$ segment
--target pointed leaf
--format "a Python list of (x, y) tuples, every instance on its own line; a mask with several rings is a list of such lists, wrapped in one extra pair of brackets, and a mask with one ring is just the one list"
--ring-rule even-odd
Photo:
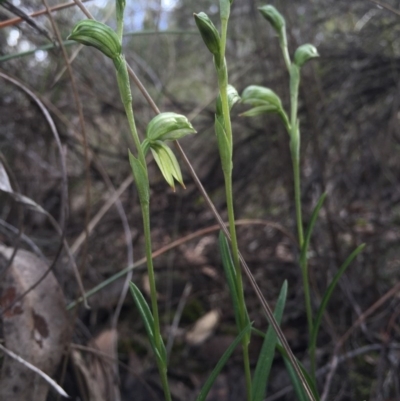
[(167, 366), (167, 356), (165, 346), (161, 337), (160, 340), (161, 350), (157, 349), (154, 334), (154, 319), (152, 315), (151, 311), (147, 303), (139, 289), (133, 282), (130, 282), (130, 290), (136, 305), (142, 318), (143, 323), (151, 346), (156, 357), (162, 362), (164, 366)]
[(237, 288), (236, 279), (236, 272), (231, 256), (228, 243), (224, 233), (220, 230), (219, 237), (219, 247), (224, 270), (232, 300), (236, 323), (237, 327), (240, 327), (239, 308), (238, 302), (239, 296)]
[(143, 166), (141, 162), (129, 151), (129, 159), (131, 166), (136, 185), (138, 191), (140, 202), (143, 204), (149, 204), (149, 183), (147, 174), (147, 170), (146, 166)]
[[(230, 111), (234, 105), (241, 100), (241, 99), (237, 91), (232, 85), (228, 85), (227, 88), (227, 93), (229, 108)], [(224, 116), (223, 115), (223, 114), (221, 98), (220, 93), (217, 98), (216, 107), (216, 113), (218, 117)]]
[(228, 348), (223, 355), (213, 370), (200, 392), (200, 393), (196, 399), (196, 401), (205, 401), (208, 394), (215, 380), (233, 352), (239, 344), (244, 336), (251, 331), (251, 324), (244, 328), (234, 341)]
[[(252, 387), (253, 391), (252, 401), (262, 401), (265, 397), (268, 380), (269, 375), (273, 361), (277, 342), (277, 336), (271, 325), (267, 331), (260, 354), (259, 355), (253, 379), (253, 383)], [(274, 313), (274, 317), (279, 325), (281, 322), (286, 301), (287, 293), (287, 281), (285, 280), (282, 286), (277, 302)]]
[(131, 293), (137, 307), (142, 318), (143, 323), (145, 327), (146, 332), (150, 342), (154, 345), (154, 319), (147, 303), (139, 289), (133, 282), (130, 282), (130, 287)]
[(253, 117), (258, 116), (263, 114), (274, 113), (279, 113), (279, 111), (275, 106), (271, 105), (265, 105), (263, 106), (258, 106), (250, 109), (245, 112), (241, 113), (240, 116), (245, 117)]
[(225, 174), (229, 173), (232, 169), (232, 148), (227, 137), (223, 124), (222, 120), (215, 116), (215, 130), (217, 138), (219, 151), (221, 160), (222, 168)]

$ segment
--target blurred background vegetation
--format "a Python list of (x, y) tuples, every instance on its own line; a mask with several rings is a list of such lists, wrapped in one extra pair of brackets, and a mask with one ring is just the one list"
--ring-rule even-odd
[[(367, 242), (366, 249), (351, 266), (331, 302), (319, 342), (319, 367), (329, 363), (335, 344), (360, 315), (395, 286), (400, 277), (400, 129), (400, 16), (367, 0), (281, 0), (272, 2), (286, 18), (290, 50), (308, 41), (317, 47), (321, 57), (303, 68), (300, 108), (302, 132), (302, 195), (305, 206), (305, 223), (322, 191), (329, 192), (312, 240), (309, 267), (315, 301), (346, 257), (360, 242)], [(89, 218), (93, 218), (112, 195), (105, 173), (117, 189), (131, 173), (126, 150), (132, 145), (111, 62), (94, 49), (67, 43), (68, 55), (77, 53), (72, 66), (82, 104), (87, 137), (88, 163), (72, 88), (60, 47), (54, 45), (44, 33), (57, 43), (49, 18), (45, 14), (33, 19), (42, 32), (24, 22), (0, 28), (0, 72), (21, 82), (42, 100), (56, 123), (67, 162), (69, 215), (65, 235), (70, 246), (85, 229)], [(222, 175), (213, 127), (217, 83), (211, 57), (196, 30), (192, 12), (204, 11), (218, 24), (217, 0), (127, 0), (124, 45), (125, 56), (162, 111), (173, 111), (188, 116), (198, 133), (182, 140), (182, 145), (219, 211), (226, 218)], [(283, 327), (298, 358), (306, 360), (306, 329), (300, 271), (296, 263), (296, 247), (287, 233), (296, 232), (288, 136), (276, 115), (247, 119), (238, 115), (246, 109), (241, 104), (232, 110), (234, 133), (234, 188), (237, 219), (248, 220), (239, 230), (239, 245), (268, 300), (273, 303), (284, 278), (289, 280), (289, 296)], [(167, 334), (185, 286), (191, 284), (176, 337), (171, 362), (177, 400), (193, 394), (234, 332), (233, 313), (225, 287), (215, 232), (182, 244), (156, 259), (164, 330)], [(41, 111), (25, 93), (0, 76), (0, 149), (2, 159), (8, 164), (21, 193), (29, 197), (59, 220), (62, 176), (58, 148)], [(399, 299), (395, 294), (369, 315), (347, 341), (342, 351), (369, 350), (346, 360), (335, 370), (329, 400), (400, 400)], [(256, 0), (234, 0), (228, 37), (227, 56), (231, 84), (240, 92), (251, 83), (273, 88), (288, 107), (288, 77), (275, 35), (256, 9), (266, 3)], [(151, 163), (152, 225), (155, 250), (194, 231), (216, 224), (184, 167), (185, 188), (172, 192)], [(105, 214), (75, 256), (87, 291), (128, 265), (126, 237), (117, 208), (113, 207)], [(128, 296), (118, 321), (119, 358), (156, 387), (151, 356), (143, 346), (145, 336), (139, 317)], [(109, 326), (123, 283), (123, 278), (90, 298), (91, 311), (80, 308), (73, 341), (84, 344)], [(24, 211), (23, 231), (50, 260), (54, 257), (60, 240), (46, 218), (32, 211)], [(135, 188), (131, 184), (120, 198), (130, 226), (135, 261), (144, 255), (141, 221)], [(222, 388), (209, 399), (241, 400), (242, 381), (240, 355), (231, 361), (218, 384)], [(194, 346), (185, 342), (185, 333), (202, 314), (218, 308), (221, 318), (208, 341)], [(0, 214), (0, 240), (12, 246), (15, 238), (3, 224), (18, 226), (18, 210), (11, 200), (2, 196)], [(80, 295), (66, 256), (57, 262), (56, 273), (69, 303)], [(84, 14), (75, 6), (52, 13), (64, 40)], [(288, 384), (281, 361), (277, 359), (267, 399), (293, 399), (293, 393), (278, 392)], [(135, 117), (141, 134), (154, 114), (137, 88), (133, 87)], [(121, 368), (121, 391), (123, 399), (149, 399), (134, 377)], [(84, 3), (95, 18), (115, 27), (112, 1), (101, 0)], [(250, 288), (246, 292), (251, 317), (261, 329), (267, 323)], [(45, 8), (41, 0), (18, 1), (11, 3), (28, 14)], [(132, 279), (146, 287), (145, 270), (136, 270)], [(16, 16), (6, 7), (0, 6), (0, 22)], [(386, 0), (386, 4), (399, 12), (400, 1)], [(327, 371), (321, 371), (321, 389)]]

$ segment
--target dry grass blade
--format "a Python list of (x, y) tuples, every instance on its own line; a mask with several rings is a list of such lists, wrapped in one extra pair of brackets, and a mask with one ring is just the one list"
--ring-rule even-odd
[(64, 391), (62, 387), (58, 385), (55, 381), (39, 369), (22, 358), (16, 354), (4, 347), (4, 346), (0, 344), (0, 348), (5, 354), (14, 359), (20, 363), (27, 368), (31, 370), (40, 376), (53, 387), (55, 391), (57, 391), (60, 395), (64, 397), (69, 398), (68, 394)]

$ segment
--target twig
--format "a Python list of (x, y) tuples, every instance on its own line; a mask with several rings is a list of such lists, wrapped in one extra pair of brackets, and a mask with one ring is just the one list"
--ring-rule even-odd
[(400, 11), (399, 11), (395, 9), (389, 5), (376, 0), (368, 0), (371, 2), (381, 7), (386, 9), (399, 16), (400, 16)]
[(43, 378), (50, 385), (62, 396), (66, 398), (70, 398), (66, 392), (64, 391), (62, 387), (57, 384), (54, 380), (41, 370), (36, 367), (19, 356), (10, 350), (6, 348), (1, 344), (0, 345), (0, 349), (7, 355), (17, 361)]
[(40, 26), (27, 14), (21, 9), (15, 6), (7, 0), (3, 0), (0, 4), (5, 8), (22, 19), (23, 20), (38, 32), (54, 43), (54, 40), (49, 33), (45, 28)]
[[(0, 29), (18, 24), (23, 21), (24, 21), (24, 19), (20, 17), (15, 17), (17, 18), (14, 18), (3, 21), (0, 22)], [(51, 12), (60, 10), (71, 7), (76, 5), (75, 2), (69, 2), (67, 3), (63, 3), (56, 6), (50, 7)], [(45, 8), (44, 10), (37, 11), (30, 14), (27, 14), (28, 17), (32, 18), (45, 14), (48, 12)], [(85, 1), (90, 1), (88, 0), (82, 0)]]

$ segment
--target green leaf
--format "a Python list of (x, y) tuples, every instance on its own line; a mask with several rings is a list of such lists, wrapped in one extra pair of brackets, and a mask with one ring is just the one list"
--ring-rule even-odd
[(222, 168), (225, 174), (229, 174), (233, 167), (232, 162), (232, 147), (229, 141), (225, 131), (222, 118), (219, 118), (216, 114), (215, 119), (215, 131), (217, 138), (219, 151), (221, 160)]
[(117, 29), (117, 33), (120, 43), (122, 40), (123, 31), (124, 19), (124, 12), (126, 4), (126, 0), (116, 0), (116, 11)]
[[(228, 85), (227, 88), (227, 93), (229, 108), (230, 111), (234, 105), (241, 100), (241, 99), (237, 91), (232, 85)], [(222, 103), (220, 95), (220, 93), (217, 98), (216, 107), (216, 113), (218, 117), (223, 116)]]
[(151, 346), (157, 358), (161, 361), (164, 366), (167, 366), (167, 361), (166, 350), (162, 338), (160, 338), (161, 350), (157, 349), (155, 340), (154, 335), (154, 319), (147, 303), (139, 289), (133, 282), (130, 282), (130, 288), (132, 296), (142, 318), (143, 323)]
[(239, 344), (244, 336), (252, 329), (250, 324), (242, 330), (233, 342), (224, 353), (223, 355), (213, 370), (200, 392), (195, 401), (205, 401), (208, 394), (215, 380), (233, 352)]
[(184, 187), (183, 179), (179, 165), (177, 160), (171, 149), (167, 145), (160, 141), (155, 141), (150, 144), (150, 148), (152, 152), (154, 158), (160, 170), (168, 184), (175, 190), (175, 186), (174, 179), (180, 183)]
[(335, 275), (331, 283), (325, 292), (314, 322), (313, 329), (310, 338), (310, 349), (312, 350), (316, 348), (316, 343), (320, 325), (322, 320), (323, 315), (334, 290), (341, 276), (343, 275), (347, 268), (360, 252), (365, 248), (366, 244), (361, 244), (352, 252), (341, 266), (337, 273)]
[(171, 141), (180, 139), (190, 134), (196, 133), (196, 132), (192, 125), (186, 117), (177, 113), (169, 112), (159, 114), (151, 120), (147, 127), (146, 134), (147, 139), (151, 141), (159, 140), (160, 141)]
[(108, 57), (114, 60), (116, 58), (122, 54), (122, 47), (117, 34), (108, 26), (98, 21), (87, 19), (76, 24), (72, 32), (67, 39), (73, 40), (85, 45), (95, 47)]
[(314, 58), (319, 57), (318, 51), (317, 51), (316, 47), (311, 44), (304, 44), (297, 49), (294, 56), (294, 63), (300, 68), (308, 61)]
[(280, 112), (276, 109), (276, 107), (271, 105), (268, 105), (264, 106), (258, 106), (248, 110), (245, 112), (240, 114), (240, 116), (245, 117), (253, 117), (258, 116), (263, 114), (272, 113), (276, 113)]
[(216, 60), (220, 60), (220, 37), (218, 31), (215, 26), (206, 13), (201, 12), (198, 14), (194, 14), (195, 21), (203, 40), (206, 45), (208, 49), (214, 56)]
[[(253, 392), (252, 401), (262, 401), (265, 397), (268, 380), (269, 375), (273, 361), (277, 342), (277, 335), (272, 327), (270, 325), (264, 338), (263, 345), (259, 356), (254, 374), (252, 386)], [(287, 281), (285, 280), (282, 286), (275, 309), (274, 314), (276, 321), (280, 324), (282, 317), (287, 295)]]
[(140, 201), (143, 204), (149, 204), (149, 184), (146, 167), (142, 165), (142, 164), (129, 150), (129, 159), (133, 174), (138, 192)]
[[(232, 259), (230, 251), (228, 242), (223, 232), (220, 230), (219, 237), (219, 247), (224, 270), (232, 300), (235, 318), (236, 323), (237, 327), (240, 327), (239, 296), (237, 286), (236, 275), (236, 271)], [(247, 321), (250, 322), (246, 310)]]
[(307, 252), (308, 250), (311, 237), (319, 212), (326, 198), (327, 194), (323, 193), (319, 199), (314, 209), (307, 229), (305, 234), (304, 241), (301, 251), (300, 256), (300, 265), (301, 265), (306, 262), (307, 256)]

